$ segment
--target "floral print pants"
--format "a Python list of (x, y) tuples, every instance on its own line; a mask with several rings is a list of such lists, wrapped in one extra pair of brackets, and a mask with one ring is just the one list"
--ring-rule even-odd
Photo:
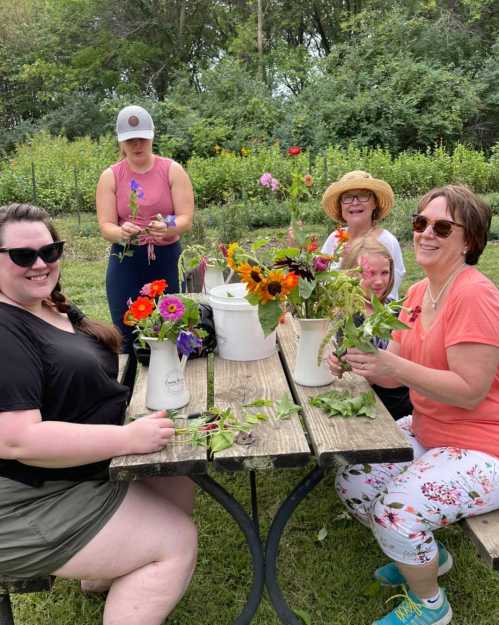
[(337, 492), (353, 516), (371, 529), (382, 550), (393, 560), (410, 565), (421, 565), (431, 561), (437, 556), (438, 548), (431, 531), (453, 523), (465, 517), (477, 515), (499, 508), (499, 459), (482, 452), (448, 447), (426, 449), (421, 446), (411, 431), (412, 416), (407, 416), (396, 422), (414, 449), (414, 461), (404, 463), (382, 464), (349, 465), (339, 470), (336, 479)]

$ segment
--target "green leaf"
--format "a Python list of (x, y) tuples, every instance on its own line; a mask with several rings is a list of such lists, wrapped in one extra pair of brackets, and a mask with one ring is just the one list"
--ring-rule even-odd
[(322, 527), (319, 531), (317, 535), (317, 540), (320, 542), (324, 541), (327, 536), (328, 536), (328, 532), (326, 527)]
[(258, 316), (264, 335), (267, 336), (276, 328), (282, 313), (281, 307), (278, 301), (273, 300), (265, 304), (260, 304), (258, 307)]
[(229, 448), (233, 445), (235, 436), (234, 433), (226, 430), (222, 430), (215, 433), (210, 436), (210, 448), (212, 453), (216, 453), (228, 448)]
[(248, 408), (255, 407), (266, 407), (274, 405), (272, 400), (258, 399), (257, 399), (248, 403), (242, 404), (242, 407)]
[(286, 419), (302, 410), (301, 406), (294, 403), (288, 393), (285, 393), (276, 403), (276, 419)]
[(304, 625), (312, 625), (312, 621), (311, 617), (309, 613), (303, 610), (299, 609), (294, 609), (293, 612), (303, 621)]

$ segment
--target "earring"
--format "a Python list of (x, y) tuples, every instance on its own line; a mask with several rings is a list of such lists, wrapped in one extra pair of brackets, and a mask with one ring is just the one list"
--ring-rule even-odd
[(463, 257), (464, 256), (466, 255), (468, 251), (466, 247), (462, 252)]

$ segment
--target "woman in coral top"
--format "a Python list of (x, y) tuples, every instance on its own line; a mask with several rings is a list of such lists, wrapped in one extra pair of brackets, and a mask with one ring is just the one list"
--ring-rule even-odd
[(181, 251), (179, 240), (181, 234), (191, 229), (194, 209), (194, 199), (192, 185), (188, 175), (180, 164), (170, 159), (154, 155), (152, 149), (154, 133), (154, 123), (148, 112), (140, 106), (127, 106), (119, 112), (116, 125), (117, 137), (123, 158), (103, 172), (97, 185), (96, 198), (97, 214), (102, 236), (112, 244), (106, 279), (107, 298), (113, 323), (121, 330), (124, 337), (124, 351), (131, 351), (132, 339), (131, 328), (123, 323), (123, 316), (127, 308), (127, 300), (136, 298), (142, 285), (158, 279), (166, 279), (169, 293), (179, 292), (177, 264)]
[[(356, 518), (371, 528), (381, 548), (394, 561), (376, 570), (375, 576), (382, 584), (392, 586), (407, 584), (410, 590), (401, 604), (374, 625), (445, 625), (451, 621), (452, 610), (437, 579), (452, 567), (452, 556), (434, 539), (433, 531), (467, 517), (499, 509), (499, 292), (495, 285), (474, 267), (486, 245), (491, 219), (491, 209), (466, 187), (449, 185), (431, 191), (422, 198), (413, 221), (415, 258), (427, 276), (410, 289), (401, 318), (410, 328), (395, 332), (387, 349), (370, 354), (350, 349), (346, 357), (354, 372), (379, 385), (389, 387), (404, 385), (409, 387), (414, 413), (397, 422), (414, 448), (414, 462), (404, 463), (346, 467), (336, 476), (339, 495)], [(329, 364), (334, 373), (340, 372), (337, 361), (333, 357)]]

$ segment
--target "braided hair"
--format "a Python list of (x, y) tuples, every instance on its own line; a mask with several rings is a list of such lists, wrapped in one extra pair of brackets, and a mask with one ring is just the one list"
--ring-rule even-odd
[[(74, 327), (90, 336), (92, 336), (105, 345), (112, 351), (118, 353), (120, 350), (122, 338), (117, 328), (109, 324), (94, 320), (89, 320), (82, 311), (70, 302), (62, 292), (60, 281), (58, 280), (51, 294), (47, 304), (52, 306), (59, 312), (67, 315)], [(56, 229), (50, 220), (49, 215), (45, 209), (26, 203), (13, 203), (0, 207), (0, 242), (1, 244), (3, 230), (6, 224), (24, 221), (31, 222), (41, 222), (46, 226), (54, 242), (60, 240)]]

